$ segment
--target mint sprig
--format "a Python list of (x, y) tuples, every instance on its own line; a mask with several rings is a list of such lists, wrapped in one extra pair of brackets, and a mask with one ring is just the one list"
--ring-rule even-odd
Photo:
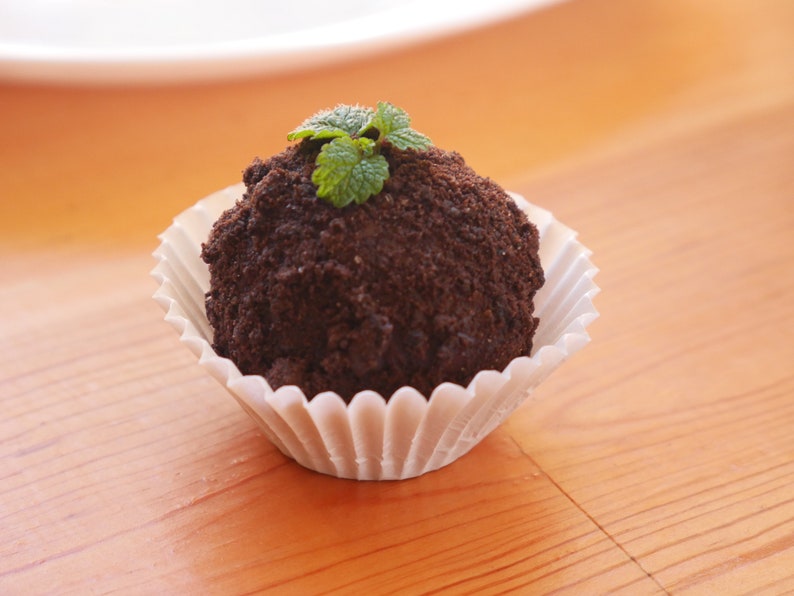
[(366, 107), (344, 105), (313, 115), (288, 134), (288, 140), (308, 139), (325, 141), (316, 160), (316, 168), (312, 175), (312, 181), (318, 187), (317, 196), (340, 208), (353, 203), (360, 204), (380, 192), (389, 176), (388, 162), (380, 152), (383, 145), (388, 144), (402, 150), (426, 150), (431, 144), (430, 138), (410, 128), (410, 118), (405, 111), (386, 102), (378, 102), (376, 111)]

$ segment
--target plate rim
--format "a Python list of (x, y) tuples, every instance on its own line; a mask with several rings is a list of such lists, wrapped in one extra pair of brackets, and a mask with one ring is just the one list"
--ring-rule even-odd
[[(357, 18), (276, 35), (224, 41), (141, 46), (125, 45), (114, 48), (9, 42), (0, 39), (0, 79), (47, 82), (104, 83), (184, 82), (205, 79), (219, 79), (258, 74), (271, 74), (344, 61), (362, 54), (367, 56), (441, 37), (479, 28), (547, 7), (564, 0), (491, 0), (485, 3), (471, 0), (414, 0)], [(423, 18), (417, 21), (418, 11)], [(448, 10), (454, 3), (455, 11)]]

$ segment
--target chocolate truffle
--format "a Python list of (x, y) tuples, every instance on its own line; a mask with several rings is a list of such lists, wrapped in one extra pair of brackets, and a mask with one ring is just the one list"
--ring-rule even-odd
[(211, 285), (206, 297), (207, 317), (214, 332), (213, 347), (219, 355), (230, 358), (244, 374), (262, 374), (273, 388), (297, 384), (309, 398), (322, 391), (335, 391), (348, 402), (357, 392), (371, 388), (387, 398), (396, 390), (408, 384), (429, 397), (434, 387), (447, 380), (465, 386), (480, 369), (502, 370), (513, 358), (529, 354), (538, 321), (533, 315), (533, 296), (545, 281), (538, 254), (538, 231), (497, 183), (477, 175), (458, 154), (431, 147), (424, 151), (383, 146), (390, 173), (381, 191), (364, 203), (338, 208), (318, 198), (312, 175), (319, 149), (316, 142), (304, 140), (265, 161), (257, 159), (244, 171), (246, 191), (238, 203), (219, 218), (201, 252), (209, 266)]

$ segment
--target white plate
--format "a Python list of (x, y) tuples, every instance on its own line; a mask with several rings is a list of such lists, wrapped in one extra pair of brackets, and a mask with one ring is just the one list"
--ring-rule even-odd
[(155, 82), (192, 80), (277, 72), (364, 55), (497, 21), (550, 4), (555, 0), (137, 0), (0, 0), (0, 78), (43, 81), (94, 82)]

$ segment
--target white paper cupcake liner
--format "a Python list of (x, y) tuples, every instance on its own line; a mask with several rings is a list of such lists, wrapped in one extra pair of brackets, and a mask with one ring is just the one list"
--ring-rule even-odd
[(180, 332), (182, 342), (199, 358), (199, 363), (225, 387), (241, 406), (259, 425), (267, 437), (286, 455), (309, 469), (333, 476), (363, 480), (390, 480), (414, 477), (450, 464), (473, 448), (512, 413), (549, 374), (590, 341), (585, 327), (599, 316), (591, 301), (599, 290), (593, 280), (597, 270), (589, 260), (590, 251), (577, 241), (575, 232), (556, 220), (549, 212), (532, 205), (516, 194), (511, 195), (541, 232), (540, 255), (547, 282), (535, 297), (535, 314), (540, 320), (531, 357), (517, 357), (502, 371), (480, 371), (466, 388), (447, 382), (436, 387), (429, 400), (411, 387), (400, 388), (388, 400), (374, 391), (361, 391), (348, 405), (334, 392), (323, 392), (309, 400), (298, 387), (286, 386), (273, 391), (262, 376), (242, 375), (231, 360), (219, 357), (211, 347), (212, 331), (205, 315), (204, 298), (209, 286), (209, 270), (200, 257), (201, 245), (206, 240), (215, 220), (241, 197), (245, 187), (241, 183), (210, 195), (176, 217), (172, 225), (160, 236), (161, 244), (154, 254), (159, 262), (151, 273), (161, 285), (153, 297), (166, 310), (165, 320)]

